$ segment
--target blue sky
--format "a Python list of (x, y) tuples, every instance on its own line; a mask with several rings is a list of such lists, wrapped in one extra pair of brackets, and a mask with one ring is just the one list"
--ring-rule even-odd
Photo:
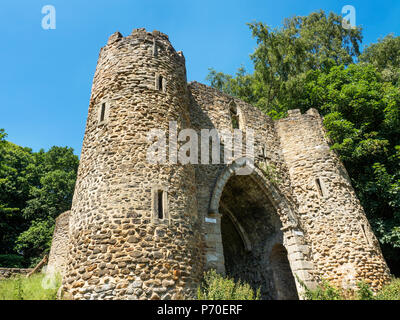
[[(54, 145), (73, 147), (79, 156), (83, 138), (92, 81), (100, 48), (105, 45), (108, 36), (118, 30), (126, 36), (135, 28), (145, 27), (148, 31), (159, 30), (167, 34), (176, 50), (182, 50), (186, 58), (189, 81), (196, 80), (204, 83), (209, 68), (233, 74), (242, 65), (251, 70), (250, 55), (256, 47), (246, 23), (253, 21), (262, 21), (273, 27), (280, 26), (284, 18), (296, 15), (306, 15), (320, 9), (340, 14), (343, 5), (353, 5), (356, 9), (356, 23), (364, 28), (364, 46), (389, 33), (400, 35), (400, 2), (396, 0), (366, 1), (356, 0), (341, 1), (337, 0), (310, 0), (306, 1), (290, 0), (271, 1), (267, 0), (220, 1), (214, 0), (169, 1), (149, 0), (45, 0), (2, 0), (0, 6), (1, 51), (0, 56), (0, 128), (4, 128), (8, 134), (8, 140), (37, 151), (41, 148), (47, 149)], [(43, 30), (41, 24), (43, 16), (41, 10), (44, 5), (53, 5), (56, 10), (56, 30)]]

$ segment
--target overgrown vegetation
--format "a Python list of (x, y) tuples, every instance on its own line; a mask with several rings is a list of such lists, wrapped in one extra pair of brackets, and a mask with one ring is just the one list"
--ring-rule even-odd
[(216, 272), (215, 270), (211, 270), (204, 273), (204, 277), (202, 285), (198, 289), (198, 296), (197, 294), (199, 300), (260, 300), (260, 288), (256, 292), (251, 288), (249, 284), (241, 282), (235, 282), (232, 278), (224, 277)]
[(251, 103), (275, 119), (285, 117), (289, 109), (300, 109), (303, 113), (310, 108), (316, 108), (324, 118), (324, 124), (332, 141), (332, 148), (338, 152), (350, 176), (353, 185), (382, 248), (385, 257), (392, 272), (396, 275), (400, 275), (400, 74), (400, 37), (389, 35), (364, 49), (361, 54), (362, 28), (348, 29), (341, 28), (342, 17), (333, 13), (328, 15), (321, 11), (302, 17), (296, 16), (284, 21), (283, 27), (274, 29), (261, 22), (248, 23), (253, 36), (257, 41), (257, 46), (251, 57), (254, 67), (254, 73), (247, 73), (244, 68), (240, 68), (235, 76), (216, 71), (211, 69), (207, 79), (213, 87)]
[(377, 295), (375, 298), (377, 300), (400, 300), (400, 279), (396, 279), (392, 281), (392, 282), (385, 286), (383, 288)]
[(20, 268), (22, 266), (27, 264), (27, 263), (23, 256), (14, 254), (3, 254), (5, 255), (0, 255), (0, 267), (16, 268)]
[(259, 164), (260, 168), (264, 174), (267, 179), (272, 183), (277, 184), (281, 182), (281, 180), (278, 172), (274, 164), (270, 164), (266, 162), (263, 162)]
[(45, 274), (36, 274), (27, 278), (22, 276), (14, 278), (4, 280), (0, 280), (0, 300), (56, 300), (57, 292), (61, 284), (61, 277), (57, 276), (54, 280), (54, 282), (50, 289), (44, 289), (43, 281), (45, 278)]
[(304, 298), (307, 300), (343, 300), (343, 296), (342, 295), (341, 290), (331, 285), (327, 281), (323, 280), (317, 287), (317, 288), (313, 290), (308, 288), (304, 283), (300, 281), (301, 284), (305, 291), (304, 294)]
[(0, 129), (0, 267), (28, 267), (33, 266), (40, 261), (43, 255), (49, 251), (55, 220), (60, 213), (70, 209), (79, 161), (71, 148), (53, 147), (48, 151), (33, 152), (28, 148), (23, 148), (5, 140), (6, 136), (4, 130)]
[[(309, 289), (298, 277), (297, 279), (304, 290), (302, 298), (308, 300), (400, 300), (400, 279), (394, 279), (388, 284), (383, 287), (378, 293), (374, 294), (369, 285), (363, 281), (358, 281), (356, 290), (346, 289), (334, 286), (326, 280), (322, 280), (320, 284), (314, 289)], [(198, 289), (197, 300), (260, 300), (260, 288), (255, 293), (249, 284), (240, 281), (236, 282), (234, 279), (220, 275), (214, 269), (204, 273), (203, 282)]]
[(368, 284), (362, 281), (358, 282), (357, 285), (358, 289), (356, 290), (345, 289), (336, 287), (328, 282), (329, 281), (324, 280), (313, 290), (309, 289), (302, 281), (299, 281), (304, 290), (303, 298), (307, 300), (400, 300), (400, 279), (393, 279), (390, 283), (386, 285), (375, 295)]

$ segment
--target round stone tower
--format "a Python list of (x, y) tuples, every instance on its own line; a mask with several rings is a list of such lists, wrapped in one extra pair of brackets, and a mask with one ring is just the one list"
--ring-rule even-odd
[(157, 31), (150, 33), (143, 29), (136, 29), (130, 36), (124, 37), (118, 32), (111, 36), (106, 46), (101, 50), (93, 83), (83, 146), (71, 213), (69, 236), (70, 240), (66, 274), (63, 281), (63, 290), (74, 299), (176, 299), (193, 297), (203, 270), (203, 254), (196, 200), (195, 173), (191, 164), (153, 164), (146, 155), (152, 143), (148, 138), (150, 129), (162, 129), (165, 133), (165, 137), (169, 139), (169, 122), (177, 123), (177, 131), (190, 126), (185, 60), (181, 52), (176, 52), (168, 40), (168, 36)]

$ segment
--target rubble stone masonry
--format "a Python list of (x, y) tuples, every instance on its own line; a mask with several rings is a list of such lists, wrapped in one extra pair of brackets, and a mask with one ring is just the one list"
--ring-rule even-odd
[[(337, 156), (330, 148), (318, 112), (312, 109), (305, 114), (293, 109), (287, 118), (274, 121), (253, 106), (197, 82), (187, 83), (185, 61), (182, 52), (176, 52), (166, 35), (158, 31), (148, 32), (144, 29), (136, 29), (126, 38), (118, 32), (112, 35), (100, 53), (93, 83), (77, 181), (68, 226), (58, 221), (50, 261), (62, 270), (64, 293), (74, 299), (194, 299), (204, 271), (210, 268), (248, 282), (255, 288), (260, 287), (263, 299), (301, 299), (302, 288), (298, 278), (312, 288), (323, 278), (346, 287), (354, 288), (358, 280), (366, 280), (376, 290), (389, 280), (390, 274), (377, 242), (353, 189), (345, 169)], [(201, 129), (233, 130), (233, 116), (244, 133), (250, 128), (254, 131), (254, 170), (248, 175), (236, 175), (237, 170), (249, 158), (248, 154), (224, 164), (152, 164), (146, 157), (150, 144), (146, 136), (152, 128), (166, 131), (168, 142), (173, 134), (169, 130), (169, 122), (176, 121), (178, 131), (192, 127), (200, 137)], [(221, 141), (220, 150), (222, 156), (225, 146)], [(57, 256), (66, 254), (56, 262)], [(66, 249), (59, 243), (68, 244)]]

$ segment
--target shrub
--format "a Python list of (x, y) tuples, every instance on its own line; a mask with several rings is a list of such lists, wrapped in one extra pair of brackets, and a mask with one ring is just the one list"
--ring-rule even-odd
[(393, 279), (390, 283), (384, 286), (378, 293), (375, 298), (377, 300), (400, 300), (400, 279)]
[(3, 280), (0, 281), (0, 300), (56, 300), (57, 291), (61, 284), (61, 276), (55, 276), (55, 282), (53, 287), (49, 289), (45, 289), (46, 286), (43, 285), (43, 281), (45, 278), (45, 274), (35, 274), (28, 278), (20, 276), (19, 277)]
[(374, 295), (370, 287), (366, 282), (362, 281), (361, 281), (357, 283), (358, 289), (358, 290), (356, 293), (356, 299), (359, 300), (374, 300)]
[(26, 267), (26, 262), (23, 256), (18, 255), (14, 254), (3, 254), (5, 255), (0, 255), (0, 267), (7, 268), (22, 268)]
[(44, 256), (39, 256), (35, 257), (32, 257), (26, 260), (29, 262), (29, 268), (34, 268), (42, 261), (43, 257)]
[(304, 282), (299, 279), (298, 280), (300, 284), (304, 289), (304, 298), (307, 300), (344, 300), (344, 297), (340, 289), (337, 288), (331, 285), (328, 281), (324, 280), (318, 285), (316, 289), (309, 289), (304, 283)]
[(249, 284), (240, 281), (236, 282), (232, 279), (227, 277), (223, 277), (214, 270), (209, 271), (204, 273), (204, 277), (202, 285), (198, 289), (198, 299), (201, 300), (260, 300), (260, 289), (255, 293)]
[(375, 296), (370, 287), (366, 282), (362, 281), (357, 283), (358, 290), (346, 290), (342, 288), (337, 288), (328, 283), (326, 280), (323, 280), (316, 289), (312, 290), (306, 287), (306, 285), (299, 278), (298, 280), (305, 291), (303, 297), (308, 300), (400, 300), (400, 279), (393, 279), (390, 283), (384, 286)]

